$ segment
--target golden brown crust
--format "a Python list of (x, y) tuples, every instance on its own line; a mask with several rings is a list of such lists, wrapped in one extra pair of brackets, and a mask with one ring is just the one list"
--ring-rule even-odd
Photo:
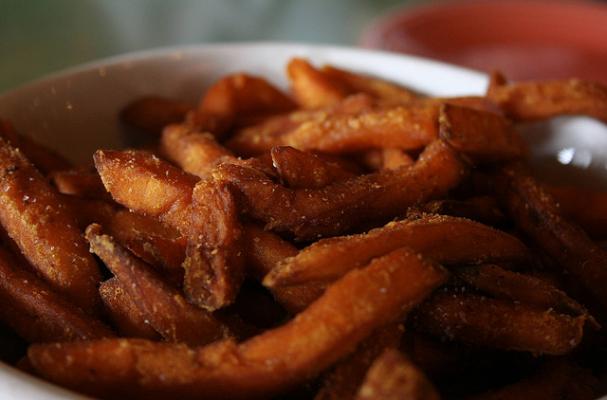
[(88, 252), (74, 217), (60, 197), (19, 150), (14, 148), (4, 140), (0, 139), (0, 202), (0, 221), (10, 236), (18, 245), (22, 252), (39, 274), (51, 287), (64, 294), (85, 310), (91, 312), (99, 305), (97, 286), (101, 278), (96, 262)]
[(184, 291), (189, 300), (195, 304), (211, 311), (224, 307), (234, 302), (244, 278), (244, 267), (242, 235), (242, 227), (239, 220), (239, 212), (230, 185), (222, 181), (208, 180), (203, 180), (196, 185), (192, 194), (193, 201), (190, 208), (190, 215), (186, 258), (183, 265), (185, 270), (184, 285)]
[(98, 200), (111, 200), (111, 197), (104, 187), (99, 175), (93, 170), (89, 170), (81, 168), (67, 170), (55, 171), (49, 174), (49, 179), (59, 193), (74, 196)]
[(316, 282), (331, 282), (350, 270), (364, 265), (375, 257), (385, 254), (399, 247), (406, 246), (439, 263), (460, 264), (494, 261), (525, 261), (529, 256), (528, 248), (515, 237), (476, 222), (460, 218), (435, 215), (427, 215), (417, 218), (391, 222), (384, 226), (362, 234), (324, 239), (317, 242), (304, 249), (296, 255), (280, 262), (264, 279), (265, 285), (277, 287)]
[(161, 152), (170, 160), (187, 172), (202, 178), (206, 176), (219, 162), (235, 159), (233, 153), (218, 143), (212, 134), (194, 130), (185, 124), (168, 125), (163, 131), (160, 144)]
[(364, 93), (379, 99), (398, 102), (405, 102), (417, 99), (423, 96), (413, 90), (386, 80), (363, 74), (351, 72), (331, 65), (324, 65), (321, 70), (324, 75), (329, 79), (340, 84), (348, 89), (352, 93)]
[(291, 90), (298, 104), (305, 109), (314, 109), (333, 105), (346, 98), (350, 91), (347, 87), (331, 79), (322, 72), (313, 66), (306, 60), (302, 58), (292, 58), (287, 66), (287, 74), (290, 82)]
[(289, 232), (299, 239), (312, 239), (339, 234), (366, 223), (381, 222), (404, 214), (409, 206), (444, 195), (462, 180), (467, 170), (466, 166), (449, 146), (442, 142), (438, 141), (428, 147), (415, 165), (392, 171), (381, 171), (377, 173), (359, 176), (345, 181), (337, 182), (319, 189), (289, 189), (274, 183), (257, 170), (226, 164), (219, 166), (214, 173), (218, 178), (232, 182), (240, 193), (239, 198), (246, 214), (265, 223), (267, 228), (280, 232)]
[(158, 340), (160, 336), (149, 324), (135, 303), (124, 290), (115, 276), (103, 282), (100, 286), (99, 291), (107, 313), (111, 321), (121, 336), (125, 337), (142, 338), (152, 340)]
[(320, 188), (337, 181), (342, 181), (355, 176), (355, 173), (345, 167), (343, 163), (333, 162), (309, 152), (304, 152), (288, 146), (278, 146), (271, 149), (272, 162), (281, 181), (291, 188)]
[(438, 107), (433, 104), (425, 106), (400, 106), (372, 111), (355, 115), (330, 115), (305, 122), (280, 138), (282, 144), (291, 146), (301, 150), (314, 150), (332, 153), (345, 153), (375, 148), (394, 147), (402, 149), (418, 149), (430, 143), (438, 137)]
[(113, 332), (99, 321), (93, 318), (55, 292), (37, 277), (25, 270), (25, 266), (20, 265), (6, 250), (0, 248), (0, 300), (2, 304), (0, 311), (0, 319), (10, 326), (22, 337), (31, 343), (42, 342), (88, 340), (114, 336)]
[(562, 115), (586, 115), (607, 122), (607, 87), (598, 83), (576, 79), (555, 81), (506, 83), (503, 76), (494, 74), (487, 92), (487, 97), (501, 108), (508, 117), (518, 121), (525, 121), (546, 119)]
[(230, 128), (238, 124), (240, 120), (262, 115), (264, 116), (288, 112), (295, 108), (295, 103), (287, 96), (263, 78), (245, 74), (238, 73), (232, 75), (228, 75), (214, 83), (207, 91), (200, 101), (197, 109), (193, 115), (190, 122), (199, 130), (211, 132), (216, 138), (223, 138)]
[(551, 310), (543, 310), (508, 301), (492, 299), (472, 294), (444, 292), (438, 293), (418, 308), (416, 312), (415, 321), (417, 328), (445, 340), (456, 341), (478, 346), (508, 350), (528, 351), (537, 354), (561, 355), (568, 353), (576, 347), (582, 339), (586, 316), (573, 317), (557, 313)]
[(114, 241), (112, 237), (103, 234), (99, 225), (91, 225), (87, 230), (86, 234), (93, 252), (99, 256), (118, 279), (122, 288), (135, 303), (149, 324), (167, 340), (194, 345), (206, 344), (223, 337), (228, 334), (228, 330), (209, 313), (193, 306), (186, 301), (177, 290), (168, 285), (147, 266)]
[(500, 188), (505, 203), (517, 226), (537, 243), (555, 262), (559, 267), (559, 271), (567, 274), (582, 284), (585, 289), (602, 305), (603, 309), (607, 308), (607, 253), (595, 243), (579, 228), (562, 217), (555, 201), (541, 186), (537, 181), (515, 165), (503, 169), (501, 174), (502, 184)]
[[(441, 268), (427, 263), (415, 254), (403, 249), (376, 260), (364, 269), (353, 271), (325, 292), (323, 296), (289, 323), (261, 334), (239, 345), (227, 340), (197, 349), (138, 340), (95, 341), (79, 345), (63, 344), (30, 347), (28, 354), (35, 369), (48, 380), (92, 394), (108, 396), (131, 391), (139, 395), (160, 397), (169, 394), (185, 398), (204, 397), (209, 398), (247, 398), (270, 395), (317, 374), (335, 361), (351, 352), (359, 343), (377, 328), (398, 319), (446, 280), (446, 272)], [(354, 298), (350, 293), (359, 293)]]
[(128, 150), (124, 151), (106, 151), (98, 150), (94, 156), (95, 165), (104, 185), (115, 201), (133, 211), (158, 218), (168, 224), (178, 229), (183, 230), (187, 229), (188, 216), (192, 190), (198, 179), (159, 159), (149, 152)]
[(523, 158), (527, 153), (526, 144), (509, 120), (492, 112), (481, 111), (451, 104), (444, 104), (440, 110), (439, 122), (440, 128), (440, 136), (459, 151), (465, 154), (477, 162), (488, 162), (497, 163), (504, 161)]

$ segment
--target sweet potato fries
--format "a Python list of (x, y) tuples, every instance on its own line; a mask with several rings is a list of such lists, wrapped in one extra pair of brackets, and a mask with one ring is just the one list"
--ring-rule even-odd
[(136, 99), (121, 112), (122, 121), (159, 139), (157, 149), (100, 149), (93, 154), (94, 166), (76, 167), (21, 134), (7, 121), (0, 122), (0, 322), (29, 344), (18, 364), (39, 377), (89, 395), (109, 399), (120, 398), (377, 400), (382, 399), (499, 399), (532, 398), (590, 400), (601, 393), (595, 377), (604, 370), (607, 308), (607, 251), (593, 239), (605, 237), (603, 193), (593, 190), (588, 208), (579, 188), (547, 186), (533, 178), (526, 161), (529, 154), (516, 122), (570, 114), (583, 114), (607, 121), (605, 86), (579, 81), (512, 83), (495, 74), (485, 96), (431, 98), (389, 81), (334, 66), (316, 66), (302, 58), (293, 58), (286, 68), (292, 93), (286, 93), (261, 77), (240, 73), (225, 76), (207, 89), (197, 106), (155, 96)]

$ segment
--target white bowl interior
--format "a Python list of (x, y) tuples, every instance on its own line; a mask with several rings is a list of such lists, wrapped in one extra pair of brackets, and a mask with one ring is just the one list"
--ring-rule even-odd
[[(386, 78), (432, 95), (449, 96), (483, 94), (487, 83), (486, 76), (476, 72), (420, 58), (359, 49), (282, 43), (252, 43), (246, 44), (205, 45), (162, 49), (131, 54), (89, 64), (50, 76), (0, 96), (0, 117), (10, 119), (19, 131), (35, 138), (77, 162), (90, 162), (93, 151), (99, 148), (119, 148), (129, 144), (128, 136), (117, 118), (118, 112), (130, 101), (142, 95), (154, 94), (187, 100), (194, 104), (204, 89), (218, 78), (228, 73), (242, 71), (263, 76), (281, 87), (286, 87), (284, 68), (289, 58), (296, 56), (305, 57), (318, 64), (328, 63)], [(550, 122), (528, 126), (525, 131), (538, 167), (547, 175), (557, 173), (560, 182), (565, 182), (607, 187), (607, 126), (586, 118), (560, 118)], [(69, 397), (65, 391), (30, 377), (0, 363), (0, 398), (56, 399)], [(72, 398), (82, 398), (74, 394)]]

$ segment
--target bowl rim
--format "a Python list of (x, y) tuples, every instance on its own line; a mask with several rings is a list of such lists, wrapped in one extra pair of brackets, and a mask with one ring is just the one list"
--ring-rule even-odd
[(438, 60), (412, 54), (392, 52), (384, 49), (366, 47), (354, 44), (353, 46), (292, 41), (234, 41), (203, 43), (195, 43), (155, 47), (103, 57), (45, 73), (38, 77), (0, 92), (0, 98), (11, 96), (20, 91), (30, 89), (49, 81), (63, 78), (85, 72), (94, 69), (99, 69), (113, 65), (124, 63), (132, 63), (169, 55), (172, 53), (177, 54), (200, 51), (232, 51), (241, 48), (253, 49), (258, 48), (268, 48), (283, 49), (292, 48), (294, 53), (299, 49), (321, 49), (325, 51), (354, 52), (364, 55), (379, 55), (392, 59), (406, 59), (410, 61), (431, 66), (448, 68), (459, 72), (474, 75), (478, 78), (487, 77), (484, 72)]

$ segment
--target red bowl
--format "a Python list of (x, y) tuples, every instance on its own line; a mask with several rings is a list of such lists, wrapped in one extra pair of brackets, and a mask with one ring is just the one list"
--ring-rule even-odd
[(585, 1), (518, 0), (496, 1), (475, 1), (441, 2), (426, 6), (406, 8), (379, 19), (366, 29), (361, 40), (362, 46), (418, 55), (485, 71), (498, 69), (515, 79), (538, 79), (576, 77), (601, 81), (607, 84), (607, 4)]

